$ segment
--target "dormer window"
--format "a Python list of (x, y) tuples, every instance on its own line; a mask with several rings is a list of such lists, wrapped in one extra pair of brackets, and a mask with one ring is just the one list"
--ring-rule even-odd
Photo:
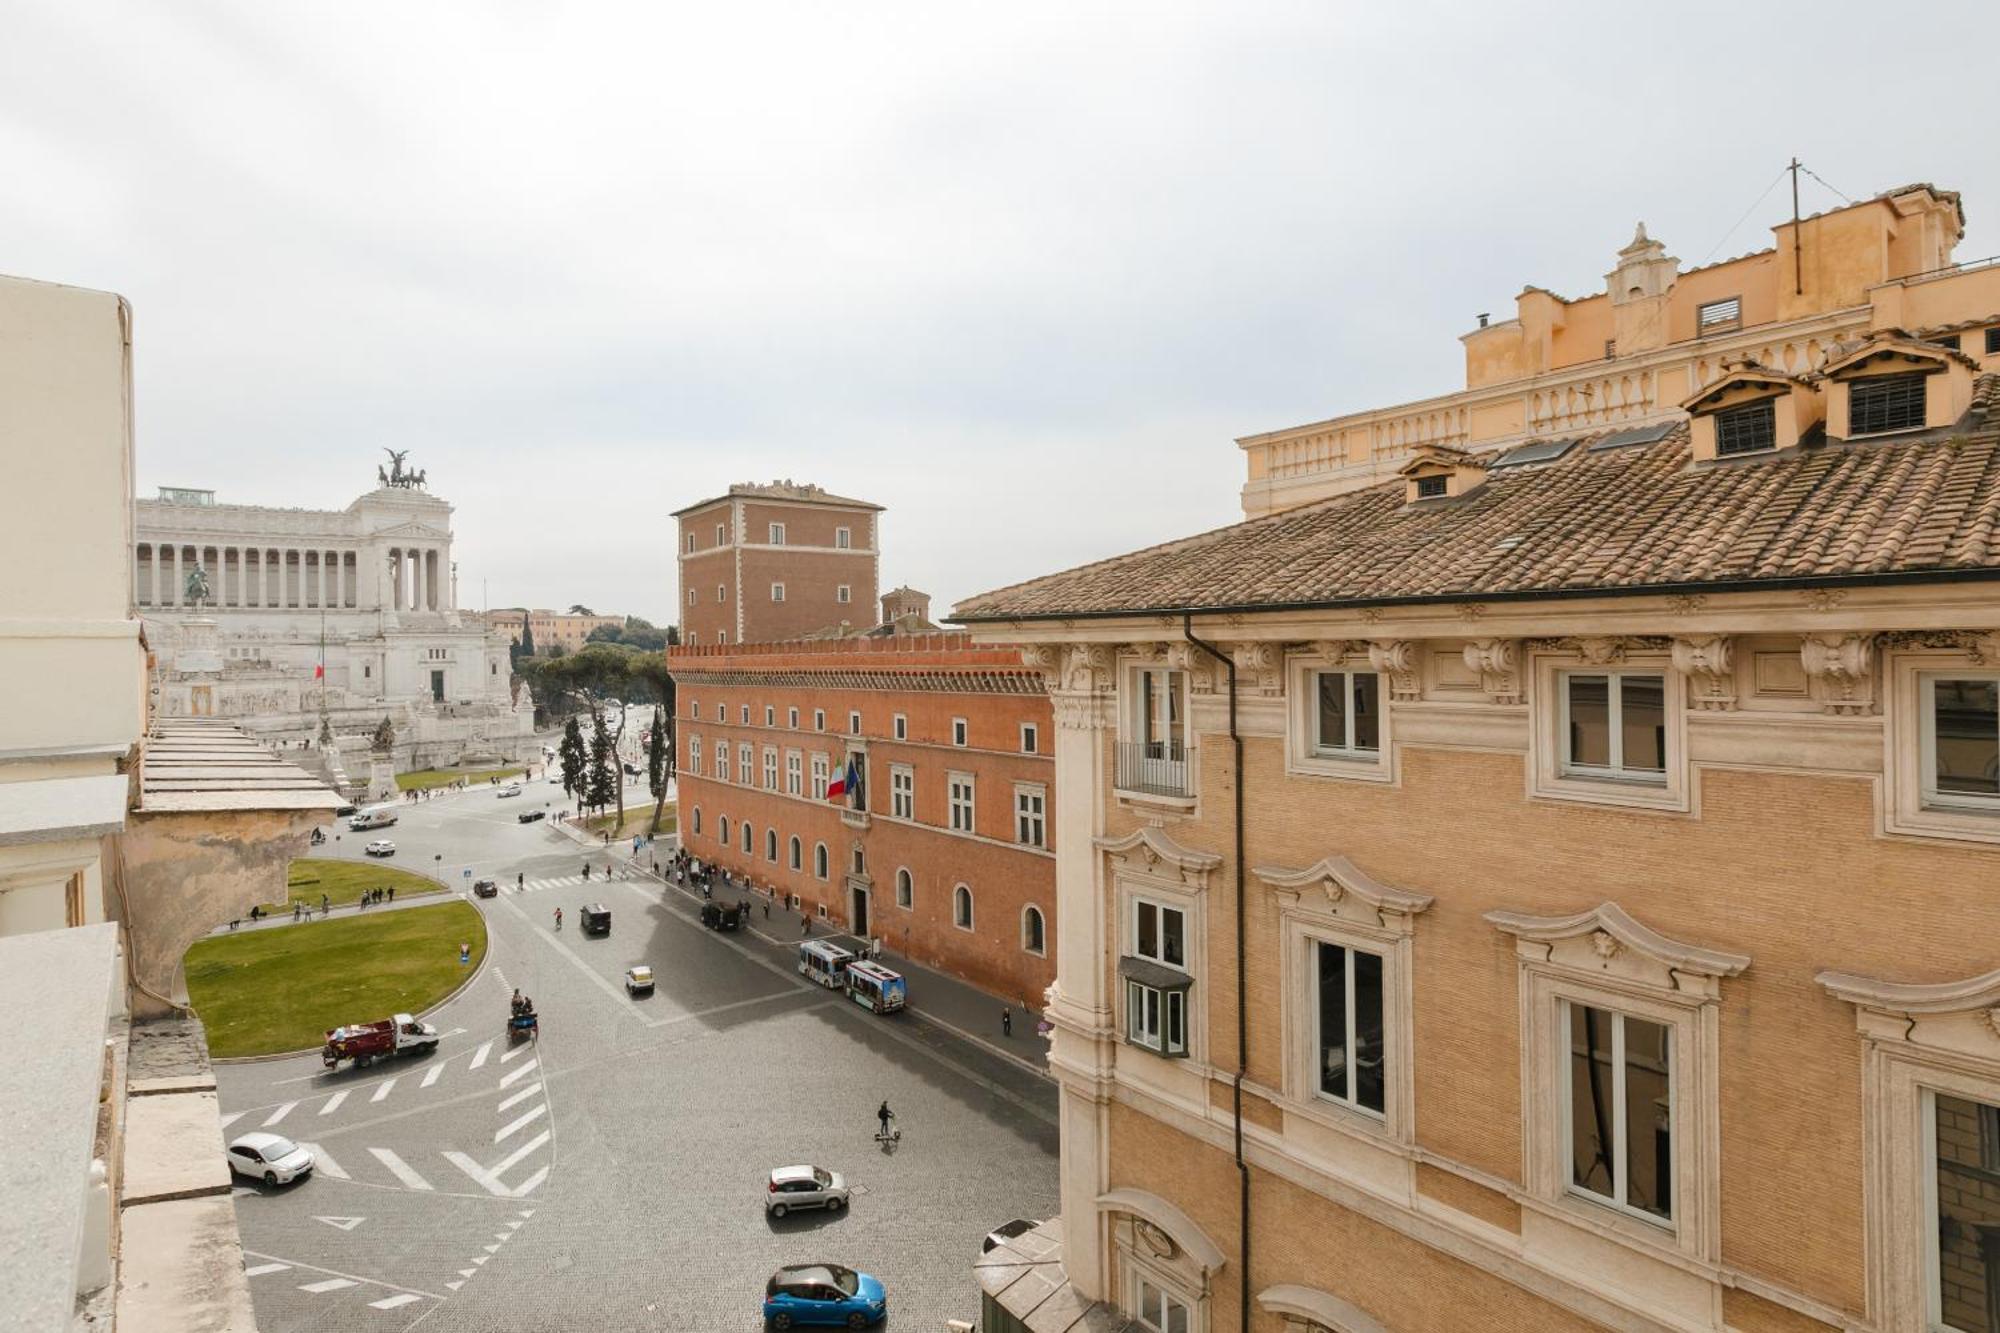
[(1417, 477), (1414, 481), (1414, 498), (1421, 499), (1442, 498), (1447, 496), (1449, 477), (1444, 474)]
[(1927, 417), (1926, 373), (1916, 372), (1858, 378), (1849, 383), (1849, 437), (1853, 437), (1923, 428)]
[(1722, 457), (1761, 452), (1776, 448), (1776, 399), (1766, 399), (1717, 412), (1714, 417), (1717, 456)]

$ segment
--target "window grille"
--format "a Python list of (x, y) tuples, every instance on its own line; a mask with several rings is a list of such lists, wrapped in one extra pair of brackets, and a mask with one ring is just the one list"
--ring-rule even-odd
[(1716, 433), (1716, 451), (1718, 456), (1728, 456), (1775, 449), (1775, 405), (1772, 399), (1736, 407), (1716, 413), (1714, 422)]
[(1697, 332), (1701, 334), (1740, 327), (1742, 322), (1741, 297), (1731, 297), (1699, 305), (1697, 313)]
[(1926, 376), (1920, 372), (1855, 379), (1849, 383), (1849, 437), (1920, 428), (1926, 423)]

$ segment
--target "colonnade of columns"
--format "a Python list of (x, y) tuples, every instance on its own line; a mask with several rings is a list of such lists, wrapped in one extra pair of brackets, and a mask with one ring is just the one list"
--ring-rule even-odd
[[(198, 563), (209, 577), (210, 605), (221, 608), (268, 609), (370, 608), (376, 604), (375, 587), (361, 577), (369, 553), (311, 547), (222, 546), (139, 542), (134, 551), (135, 600), (141, 607), (179, 607), (187, 605), (186, 578)], [(444, 549), (390, 547), (381, 557), (387, 564), (386, 604), (394, 610), (441, 611), (452, 608), (449, 560)]]
[(392, 548), (387, 553), (389, 567), (390, 605), (395, 610), (442, 611), (451, 607), (449, 576), (445, 554), (437, 548)]

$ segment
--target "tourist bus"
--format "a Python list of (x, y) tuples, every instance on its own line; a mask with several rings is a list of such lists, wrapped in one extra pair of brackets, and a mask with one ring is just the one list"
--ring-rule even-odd
[(845, 990), (847, 970), (857, 957), (853, 952), (825, 940), (809, 940), (799, 943), (797, 971), (818, 984), (833, 990)]
[(847, 993), (850, 999), (877, 1014), (900, 1010), (906, 1005), (907, 983), (900, 974), (874, 961), (864, 959), (851, 962), (847, 968)]

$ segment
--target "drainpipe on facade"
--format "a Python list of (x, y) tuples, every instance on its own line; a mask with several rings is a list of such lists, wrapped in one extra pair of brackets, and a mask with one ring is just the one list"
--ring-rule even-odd
[(1235, 961), (1237, 1060), (1233, 1083), (1233, 1143), (1235, 1164), (1239, 1175), (1239, 1284), (1240, 1308), (1238, 1329), (1246, 1333), (1250, 1327), (1251, 1203), (1250, 1175), (1244, 1152), (1243, 1084), (1247, 1071), (1246, 960), (1244, 790), (1243, 744), (1238, 725), (1237, 672), (1233, 660), (1193, 634), (1191, 612), (1183, 611), (1183, 639), (1212, 657), (1226, 668), (1228, 679), (1229, 732), (1233, 751), (1233, 824), (1235, 907)]

